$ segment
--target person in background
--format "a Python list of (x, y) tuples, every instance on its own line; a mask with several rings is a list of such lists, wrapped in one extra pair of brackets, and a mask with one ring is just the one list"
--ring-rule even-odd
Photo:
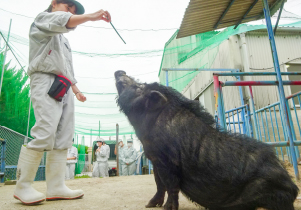
[[(107, 152), (107, 160), (109, 159), (110, 155), (110, 149), (109, 145), (106, 144), (104, 140), (103, 142), (103, 145)], [(109, 177), (109, 171), (108, 173), (109, 169), (108, 161), (107, 162), (107, 168), (105, 172), (106, 177)]]
[(99, 177), (98, 174), (99, 174), (98, 169), (98, 165), (97, 160), (96, 151), (99, 147), (100, 143), (102, 144), (102, 142), (101, 141), (97, 141), (96, 144), (94, 144), (92, 156), (93, 169), (92, 173), (92, 177)]
[[(68, 149), (67, 158), (66, 168), (65, 177), (66, 180), (70, 179), (74, 179), (75, 171), (75, 165), (77, 162), (78, 153), (78, 149), (76, 147), (72, 146), (72, 147)], [(74, 137), (73, 139), (73, 144), (74, 142)]]
[[(118, 146), (119, 148), (119, 155), (118, 159), (119, 163), (119, 171), (118, 169), (119, 173), (119, 176), (122, 176), (122, 168), (121, 155), (122, 151), (123, 153), (124, 146), (123, 142), (120, 138), (119, 140)], [(114, 154), (117, 155), (117, 147), (115, 147)]]
[(107, 154), (107, 150), (103, 144), (103, 139), (100, 139), (102, 140), (98, 142), (98, 147), (95, 153), (96, 157), (96, 165), (97, 169), (96, 176), (99, 177), (105, 178), (106, 177), (106, 173), (108, 161)]
[(137, 152), (133, 147), (133, 142), (130, 138), (130, 140), (127, 140), (127, 145), (123, 150), (121, 154), (122, 170), (122, 175), (125, 176), (134, 175), (136, 170), (136, 164)]

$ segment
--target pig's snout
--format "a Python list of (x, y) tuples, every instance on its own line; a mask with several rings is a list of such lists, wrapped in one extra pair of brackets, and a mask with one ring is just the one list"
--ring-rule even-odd
[(126, 73), (126, 72), (121, 70), (117, 70), (119, 71), (116, 71), (114, 75), (115, 75), (116, 85), (117, 90), (119, 95), (121, 94), (127, 83), (128, 76), (127, 78)]
[(119, 70), (114, 73), (116, 81), (118, 81), (118, 79), (122, 76), (126, 75), (126, 72), (122, 70)]

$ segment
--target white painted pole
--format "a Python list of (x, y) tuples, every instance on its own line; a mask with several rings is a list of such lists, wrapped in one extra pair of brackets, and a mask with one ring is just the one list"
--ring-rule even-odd
[[(1, 97), (1, 92), (3, 80), (4, 70), (6, 58), (7, 50), (8, 50), (8, 46), (6, 43), (6, 47), (4, 55), (3, 63), (2, 67), (2, 71), (0, 83), (0, 95)], [(8, 34), (7, 43), (9, 43), (9, 39), (11, 27), (12, 19), (10, 19), (10, 22)]]

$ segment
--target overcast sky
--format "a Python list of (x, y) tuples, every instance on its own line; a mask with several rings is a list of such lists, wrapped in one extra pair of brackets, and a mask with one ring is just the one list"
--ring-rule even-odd
[[(88, 14), (100, 9), (108, 10), (111, 14), (113, 23), (127, 44), (123, 43), (108, 23), (102, 21), (85, 23), (84, 25), (89, 27), (79, 26), (76, 30), (65, 35), (69, 40), (72, 50), (84, 53), (96, 53), (101, 55), (92, 57), (82, 54), (73, 54), (75, 73), (78, 82), (78, 86), (82, 92), (93, 93), (116, 93), (114, 82), (113, 75), (116, 70), (125, 70), (129, 75), (133, 76), (143, 82), (151, 82), (158, 81), (158, 74), (163, 53), (164, 45), (180, 25), (189, 0), (90, 0), (80, 1), (84, 6)], [(12, 21), (11, 34), (20, 36), (20, 40), (24, 42), (28, 39), (29, 28), (35, 16), (46, 9), (50, 5), (50, 0), (0, 0), (0, 31), (8, 31), (10, 18)], [(119, 112), (115, 104), (114, 97), (110, 96), (96, 96), (88, 94), (86, 104), (90, 108), (83, 108), (83, 104), (76, 102), (76, 112), (89, 114), (87, 115), (77, 115), (77, 127), (91, 125), (91, 128), (98, 128), (98, 120), (101, 120), (102, 128), (114, 128), (117, 118), (102, 118), (102, 114), (118, 115)], [(12, 42), (22, 65), (28, 66), (28, 46)], [(288, 0), (285, 6), (286, 10), (301, 16), (301, 0)], [(119, 120), (122, 126), (130, 126), (123, 116)], [(136, 57), (130, 56), (119, 56), (127, 53), (138, 53)], [(12, 65), (17, 65), (11, 55), (8, 55), (8, 60), (12, 59)], [(97, 108), (97, 104), (101, 106), (108, 108)], [(3, 40), (0, 45), (4, 45)], [(151, 53), (148, 51), (156, 51)]]

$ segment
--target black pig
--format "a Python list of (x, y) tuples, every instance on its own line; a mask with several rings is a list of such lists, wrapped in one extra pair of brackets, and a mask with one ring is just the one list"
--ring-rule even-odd
[(123, 71), (115, 72), (116, 85), (118, 92), (117, 102), (120, 108), (127, 116), (134, 128), (137, 136), (143, 144), (146, 156), (153, 162), (155, 180), (157, 185), (157, 192), (145, 207), (163, 206), (165, 193), (167, 190), (168, 198), (164, 206), (165, 210), (178, 210), (178, 195), (180, 191), (192, 201), (211, 210), (254, 210), (259, 207), (271, 210), (294, 210), (293, 203), (299, 191), (269, 145), (262, 143), (243, 135), (220, 132), (215, 127), (215, 119), (196, 101), (188, 99), (172, 88), (163, 86), (157, 83), (143, 84), (137, 82)]

